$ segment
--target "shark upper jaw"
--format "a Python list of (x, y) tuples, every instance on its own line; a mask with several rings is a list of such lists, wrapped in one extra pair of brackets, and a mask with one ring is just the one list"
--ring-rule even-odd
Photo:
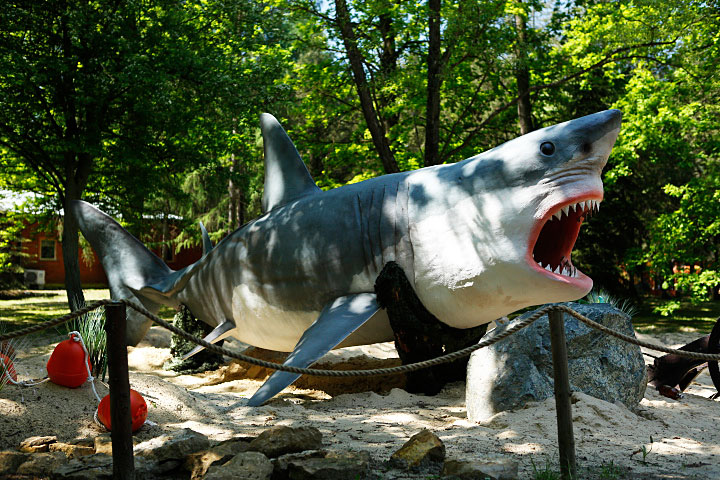
[(529, 238), (526, 260), (531, 269), (547, 278), (586, 293), (592, 288), (593, 283), (592, 279), (576, 268), (571, 261), (572, 251), (584, 220), (598, 212), (603, 196), (602, 191), (592, 191), (563, 200), (548, 210), (532, 228)]

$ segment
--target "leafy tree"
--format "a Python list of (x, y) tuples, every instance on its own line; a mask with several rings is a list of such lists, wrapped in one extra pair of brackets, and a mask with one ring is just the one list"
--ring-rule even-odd
[(18, 286), (18, 275), (22, 273), (21, 262), (23, 257), (22, 246), (22, 235), (23, 223), (20, 215), (12, 211), (4, 211), (0, 210), (0, 290)]
[(605, 200), (599, 217), (593, 220), (580, 238), (578, 259), (598, 283), (627, 294), (646, 276), (669, 275), (674, 261), (701, 264), (708, 271), (702, 280), (707, 288), (710, 272), (716, 268), (713, 258), (716, 240), (710, 235), (718, 170), (718, 81), (715, 67), (720, 59), (718, 52), (719, 11), (710, 5), (685, 2), (643, 1), (617, 5), (599, 4), (588, 7), (584, 15), (568, 23), (566, 48), (573, 52), (571, 61), (584, 65), (597, 61), (609, 49), (617, 50), (618, 42), (634, 42), (645, 47), (639, 50), (621, 50), (613, 63), (604, 64), (598, 75), (585, 77), (572, 93), (570, 100), (579, 97), (607, 101), (624, 112), (623, 128), (605, 173)]
[[(146, 201), (170, 191), (188, 169), (223, 150), (232, 119), (231, 110), (241, 110), (252, 85), (261, 85), (267, 62), (259, 62), (259, 71), (250, 67), (254, 56), (263, 57), (261, 47), (245, 52), (234, 28), (247, 12), (262, 12), (264, 6), (246, 2), (224, 5), (194, 0), (180, 3), (168, 0), (152, 2), (95, 0), (84, 2), (73, 0), (50, 0), (46, 2), (19, 1), (0, 4), (0, 103), (5, 113), (0, 120), (0, 158), (4, 185), (15, 190), (31, 190), (52, 199), (57, 210), (84, 196), (120, 214), (132, 230), (143, 229), (141, 213)], [(64, 208), (62, 245), (68, 295), (72, 307), (83, 300), (78, 271), (78, 227), (70, 209)]]

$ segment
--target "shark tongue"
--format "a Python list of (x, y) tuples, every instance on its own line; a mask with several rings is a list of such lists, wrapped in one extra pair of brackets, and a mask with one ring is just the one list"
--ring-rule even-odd
[(583, 220), (583, 212), (570, 210), (567, 215), (563, 214), (560, 219), (552, 217), (545, 223), (539, 235), (533, 250), (533, 256), (535, 260), (543, 266), (550, 265), (552, 270), (570, 261), (571, 253), (578, 236)]

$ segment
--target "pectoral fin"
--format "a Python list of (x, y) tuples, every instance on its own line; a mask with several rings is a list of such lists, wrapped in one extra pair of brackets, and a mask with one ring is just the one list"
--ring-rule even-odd
[[(284, 364), (299, 367), (306, 367), (311, 365), (336, 346), (376, 314), (379, 310), (375, 294), (363, 293), (338, 298), (325, 307), (318, 318), (305, 332)], [(256, 392), (249, 401), (248, 406), (259, 406), (295, 381), (300, 375), (287, 372), (276, 371)]]
[[(225, 320), (206, 336), (203, 340), (210, 343), (214, 344), (231, 335), (232, 331), (236, 328), (235, 324), (231, 321)], [(205, 347), (198, 345), (193, 349), (182, 357), (183, 361), (203, 350)]]

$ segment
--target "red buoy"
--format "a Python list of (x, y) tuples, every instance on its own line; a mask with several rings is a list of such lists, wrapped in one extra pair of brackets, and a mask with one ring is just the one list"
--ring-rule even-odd
[[(132, 432), (137, 431), (144, 424), (147, 417), (147, 405), (141, 394), (130, 388), (130, 404), (132, 427), (131, 425)], [(109, 430), (111, 430), (111, 415), (110, 396), (108, 393), (101, 401), (98, 406), (98, 420)]]
[(12, 345), (9, 341), (4, 341), (0, 342), (0, 354), (3, 354), (9, 357), (12, 357), (15, 353), (15, 351)]
[[(59, 343), (55, 348), (48, 361), (47, 365), (47, 369), (50, 380), (54, 383), (72, 388), (80, 387), (88, 378), (88, 371), (85, 365), (85, 352), (81, 343), (72, 339), (68, 339)], [(92, 368), (89, 359), (87, 361), (87, 367)]]
[(3, 374), (0, 377), (0, 382), (7, 380), (6, 376), (9, 376), (13, 381), (17, 381), (17, 375), (13, 363), (9, 357), (4, 354), (0, 354), (0, 361), (5, 365), (4, 369), (1, 365), (0, 368), (0, 372)]

